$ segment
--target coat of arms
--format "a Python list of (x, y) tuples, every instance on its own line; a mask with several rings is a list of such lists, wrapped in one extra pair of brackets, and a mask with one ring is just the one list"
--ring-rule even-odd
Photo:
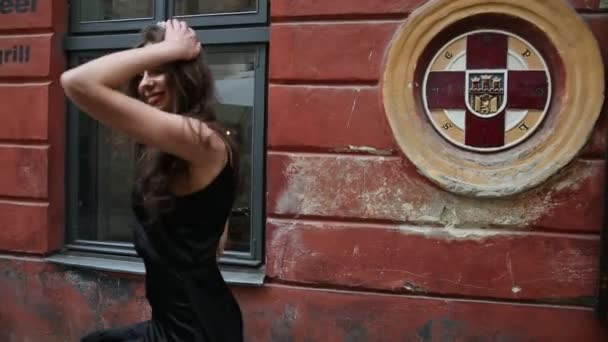
[(428, 116), (439, 133), (451, 142), (468, 150), (489, 152), (504, 150), (526, 139), (539, 127), (547, 111), (552, 89), (549, 73), (542, 55), (529, 43), (522, 38), (508, 32), (493, 30), (480, 30), (464, 34), (453, 39), (440, 49), (432, 60), (426, 72), (422, 94)]
[(507, 72), (499, 70), (489, 70), (485, 71), (475, 70), (468, 70), (466, 74), (467, 90), (466, 103), (470, 111), (480, 117), (491, 117), (501, 112), (506, 107)]

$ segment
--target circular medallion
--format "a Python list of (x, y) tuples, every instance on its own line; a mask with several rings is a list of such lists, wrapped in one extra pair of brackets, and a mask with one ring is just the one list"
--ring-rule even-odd
[(435, 129), (446, 139), (457, 146), (474, 151), (487, 152), (503, 150), (516, 145), (531, 135), (541, 124), (547, 112), (551, 95), (551, 78), (546, 62), (537, 50), (526, 40), (506, 31), (488, 30), (479, 30), (466, 33), (449, 41), (438, 50), (427, 69), (422, 87), (423, 93), (424, 109)]
[(603, 101), (604, 71), (597, 42), (580, 16), (565, 1), (493, 0), (430, 0), (411, 15), (393, 39), (386, 62), (382, 85), (384, 107), (397, 142), (405, 155), (424, 175), (443, 188), (456, 193), (481, 197), (497, 197), (515, 194), (539, 185), (570, 162), (587, 142), (600, 112)]

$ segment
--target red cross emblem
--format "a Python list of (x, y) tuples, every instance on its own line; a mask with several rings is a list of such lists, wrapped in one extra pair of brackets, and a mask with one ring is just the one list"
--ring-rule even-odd
[(423, 98), (427, 114), (435, 127), (443, 136), (453, 143), (464, 148), (477, 151), (496, 151), (508, 148), (521, 142), (531, 135), (542, 122), (547, 111), (551, 95), (551, 81), (547, 66), (544, 60), (534, 47), (523, 39), (507, 32), (491, 30), (471, 32), (452, 40), (437, 52), (426, 73), (423, 90)]

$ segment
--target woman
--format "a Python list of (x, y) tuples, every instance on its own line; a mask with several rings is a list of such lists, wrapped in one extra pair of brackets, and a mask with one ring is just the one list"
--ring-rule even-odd
[[(213, 80), (194, 32), (184, 22), (170, 20), (164, 23), (144, 29), (144, 42), (137, 48), (104, 56), (66, 72), (61, 77), (61, 83), (68, 97), (87, 114), (104, 124), (125, 133), (138, 142), (137, 176), (133, 193), (133, 206), (139, 224), (135, 232), (135, 245), (146, 266), (146, 294), (152, 310), (152, 320), (128, 327), (95, 332), (85, 337), (81, 341), (242, 341), (242, 319), (239, 307), (222, 277), (217, 264), (216, 255), (235, 196), (238, 159), (233, 144), (224, 130), (215, 120), (212, 106), (214, 98)], [(116, 89), (129, 82), (129, 97)]]

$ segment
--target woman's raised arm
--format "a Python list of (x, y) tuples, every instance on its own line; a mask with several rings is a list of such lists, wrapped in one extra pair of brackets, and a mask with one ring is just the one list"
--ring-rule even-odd
[(195, 164), (209, 161), (209, 155), (217, 145), (208, 143), (213, 132), (206, 124), (200, 124), (199, 120), (167, 112), (121, 93), (116, 89), (131, 79), (145, 72), (171, 62), (196, 58), (201, 51), (201, 46), (194, 32), (182, 22), (171, 20), (165, 23), (165, 38), (162, 42), (107, 55), (67, 71), (61, 75), (61, 83), (67, 96), (82, 110), (95, 119), (112, 128), (123, 132), (143, 144), (160, 149)]

